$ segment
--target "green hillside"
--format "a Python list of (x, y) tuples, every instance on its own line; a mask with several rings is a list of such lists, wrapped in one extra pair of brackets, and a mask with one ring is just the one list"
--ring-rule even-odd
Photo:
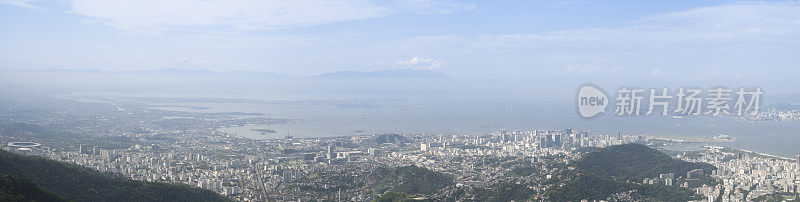
[[(560, 174), (558, 178), (554, 178), (549, 182), (553, 185), (546, 192), (546, 198), (550, 201), (579, 201), (583, 199), (596, 200), (630, 200), (683, 201), (700, 199), (689, 189), (678, 186), (688, 171), (695, 169), (702, 169), (708, 173), (716, 167), (703, 163), (692, 163), (674, 159), (659, 151), (640, 144), (628, 144), (607, 147), (587, 153), (581, 159), (575, 163), (575, 169)], [(667, 186), (659, 183), (653, 184), (641, 184), (644, 178), (657, 178), (660, 174), (675, 173), (675, 186)], [(706, 175), (702, 179), (710, 181), (710, 177)]]
[(383, 186), (390, 187), (392, 192), (400, 192), (408, 194), (424, 194), (429, 195), (437, 192), (437, 190), (455, 183), (452, 177), (447, 175), (412, 165), (413, 166), (406, 166), (386, 169), (382, 171), (382, 178), (381, 183)]
[(592, 174), (579, 173), (566, 176), (568, 177), (561, 182), (560, 186), (550, 189), (546, 194), (549, 201), (580, 201), (581, 199), (604, 200), (608, 199), (625, 201), (630, 200), (638, 201), (643, 200), (668, 201), (682, 201), (697, 200), (692, 191), (686, 188), (673, 186), (642, 184), (613, 180)]
[(15, 176), (0, 175), (0, 201), (50, 201), (54, 202), (63, 201), (68, 201), (67, 199), (48, 191), (42, 189), (34, 183), (26, 179)]
[(104, 173), (77, 165), (51, 160), (36, 156), (23, 156), (0, 150), (0, 174), (18, 176), (30, 180), (44, 189), (65, 197), (70, 200), (83, 201), (229, 201), (229, 199), (211, 191), (184, 185), (146, 182), (116, 178)]
[(685, 176), (687, 172), (696, 169), (703, 169), (705, 173), (709, 173), (716, 168), (711, 165), (703, 163), (696, 163), (686, 162), (672, 158), (668, 155), (647, 146), (638, 144), (626, 144), (606, 147), (602, 149), (588, 153), (576, 163), (576, 167), (581, 170), (601, 176), (611, 177), (623, 181), (637, 181), (641, 182), (644, 178), (653, 178), (666, 173), (673, 173), (677, 176)]

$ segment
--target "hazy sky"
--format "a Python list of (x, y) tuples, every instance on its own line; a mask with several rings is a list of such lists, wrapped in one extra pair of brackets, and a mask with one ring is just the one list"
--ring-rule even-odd
[(46, 69), (146, 70), (167, 68), (202, 69), (216, 71), (251, 70), (301, 76), (344, 70), (365, 71), (409, 68), (442, 71), (456, 78), (577, 78), (601, 76), (656, 78), (711, 79), (715, 78), (796, 80), (800, 55), (800, 3), (780, 1), (760, 2), (710, 1), (458, 1), (412, 0), (379, 1), (361, 0), (344, 1), (334, 0), (174, 0), (0, 0), (0, 69), (30, 70)]

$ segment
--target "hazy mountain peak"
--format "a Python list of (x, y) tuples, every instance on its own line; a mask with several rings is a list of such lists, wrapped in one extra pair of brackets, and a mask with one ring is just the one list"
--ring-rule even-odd
[(320, 74), (312, 76), (312, 78), (337, 79), (443, 79), (450, 78), (450, 76), (440, 71), (430, 70), (402, 69), (394, 69), (392, 70), (364, 71), (340, 71)]

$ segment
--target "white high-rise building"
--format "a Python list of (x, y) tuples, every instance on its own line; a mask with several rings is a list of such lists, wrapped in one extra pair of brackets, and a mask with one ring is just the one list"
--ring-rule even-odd
[(330, 160), (331, 159), (333, 159), (333, 147), (332, 145), (328, 145), (327, 153), (326, 154), (326, 158)]

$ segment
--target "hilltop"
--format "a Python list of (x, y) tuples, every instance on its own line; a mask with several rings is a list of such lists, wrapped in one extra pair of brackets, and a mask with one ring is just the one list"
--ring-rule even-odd
[(385, 169), (381, 171), (380, 175), (382, 176), (381, 185), (386, 187), (390, 187), (390, 190), (394, 192), (399, 192), (407, 194), (421, 194), (430, 195), (436, 193), (437, 190), (455, 184), (454, 180), (451, 176), (437, 172), (422, 167), (412, 166), (405, 166)]
[(703, 169), (705, 173), (709, 173), (715, 169), (712, 165), (701, 163), (692, 163), (674, 159), (668, 155), (657, 150), (640, 144), (625, 144), (606, 147), (602, 149), (588, 153), (581, 158), (576, 164), (577, 169), (600, 176), (610, 177), (622, 181), (641, 181), (645, 178), (653, 178), (657, 177), (661, 174), (672, 173), (676, 176), (686, 176), (686, 172), (696, 169)]
[[(553, 201), (578, 201), (583, 199), (596, 200), (646, 200), (669, 201), (683, 201), (701, 199), (689, 189), (678, 185), (685, 181), (686, 172), (697, 169), (703, 170), (706, 175), (698, 176), (698, 180), (712, 181), (707, 174), (716, 168), (708, 164), (687, 162), (671, 158), (670, 156), (659, 151), (640, 144), (627, 144), (607, 147), (586, 153), (574, 165), (574, 169), (561, 174), (549, 181), (552, 185), (546, 192), (547, 199)], [(657, 179), (659, 175), (672, 173), (675, 177), (673, 186), (667, 186), (662, 183), (646, 184), (641, 182), (645, 179)]]
[[(69, 200), (82, 201), (231, 201), (229, 199), (211, 191), (185, 185), (145, 182), (119, 178), (107, 173), (102, 173), (92, 169), (76, 165), (52, 160), (37, 156), (24, 156), (5, 151), (0, 149), (0, 174), (16, 176), (26, 179), (15, 183), (27, 186), (33, 186), (28, 180), (37, 185), (47, 192), (52, 192)], [(38, 191), (32, 188), (25, 188), (34, 191)]]

